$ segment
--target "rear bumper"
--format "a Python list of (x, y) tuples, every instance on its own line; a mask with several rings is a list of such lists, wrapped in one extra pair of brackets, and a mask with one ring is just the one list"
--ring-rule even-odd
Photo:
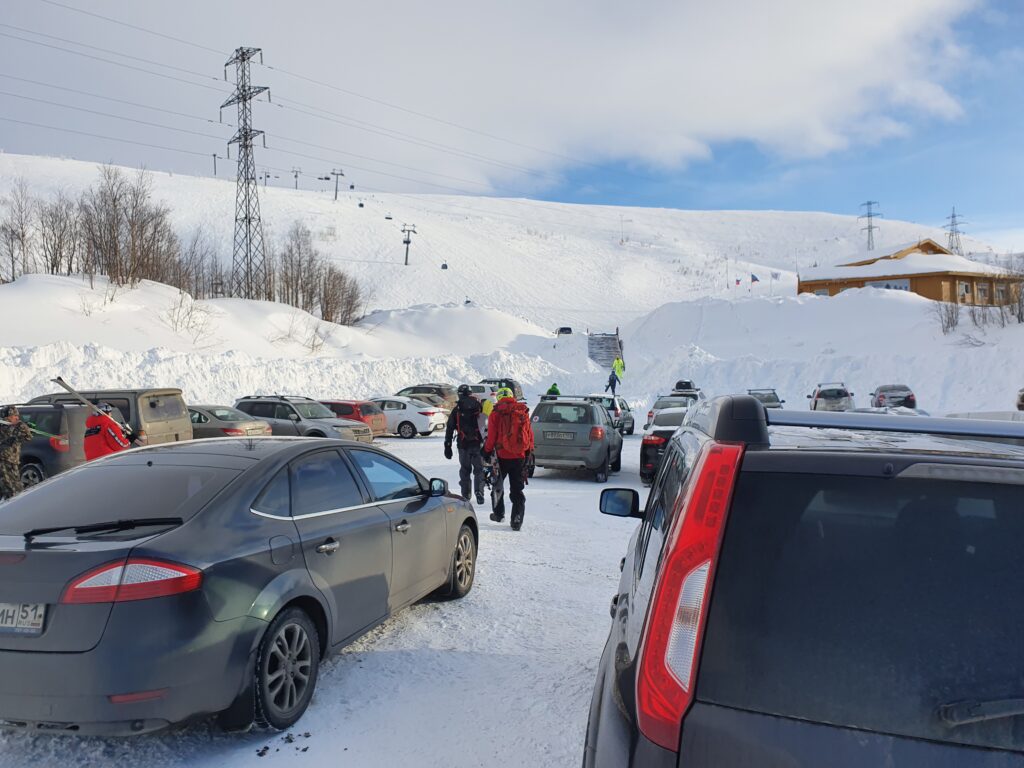
[[(203, 715), (213, 714), (229, 707), (248, 680), (252, 654), (266, 624), (257, 618), (245, 617), (222, 622), (213, 621), (205, 604), (190, 617), (166, 608), (167, 599), (160, 599), (115, 605), (103, 639), (93, 650), (83, 653), (55, 653), (0, 651), (0, 728), (37, 732), (106, 735), (132, 735), (154, 731)], [(110, 695), (160, 691), (160, 695), (147, 701), (112, 703)]]
[(544, 468), (576, 469), (595, 470), (602, 466), (608, 447), (601, 442), (587, 446), (564, 446), (536, 445), (534, 454), (536, 462), (536, 466)]

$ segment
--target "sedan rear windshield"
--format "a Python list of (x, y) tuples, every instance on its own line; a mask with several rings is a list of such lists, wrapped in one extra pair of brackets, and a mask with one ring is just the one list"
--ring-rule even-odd
[(252, 421), (252, 416), (233, 408), (223, 407), (221, 408), (213, 408), (209, 411), (212, 416), (220, 421), (229, 422)]
[(105, 463), (83, 466), (27, 490), (10, 501), (0, 503), (0, 534), (20, 535), (34, 528), (60, 526), (79, 526), (127, 518), (177, 517), (190, 519), (239, 473), (235, 470), (206, 467)]
[(817, 397), (819, 399), (837, 399), (849, 397), (849, 391), (844, 389), (830, 388), (819, 390)]
[(365, 416), (370, 415), (375, 415), (383, 412), (377, 404), (368, 402), (366, 403), (360, 403), (359, 408), (360, 412)]
[(951, 726), (939, 713), (942, 705), (968, 701), (985, 702), (1024, 698), (1024, 658), (1019, 645), (1024, 633), (1024, 486), (916, 479), (771, 473), (742, 473), (730, 512), (711, 602), (697, 691), (701, 701), (762, 713), (934, 741), (1024, 751), (1024, 715)]
[(673, 409), (668, 411), (657, 414), (654, 420), (654, 426), (680, 426), (688, 413), (686, 411)]
[(653, 406), (654, 410), (660, 410), (669, 408), (684, 407), (688, 407), (697, 400), (697, 395), (692, 396), (681, 396), (669, 398), (664, 398), (657, 400)]
[(589, 425), (593, 423), (593, 413), (590, 407), (583, 405), (556, 403), (545, 403), (538, 406), (534, 413), (533, 420), (540, 423), (573, 424)]

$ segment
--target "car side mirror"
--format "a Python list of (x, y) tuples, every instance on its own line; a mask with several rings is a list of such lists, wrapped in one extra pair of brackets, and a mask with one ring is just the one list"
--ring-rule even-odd
[(812, 395), (809, 394), (805, 397), (808, 399), (812, 399)]
[(288, 418), (293, 421), (298, 422), (300, 419), (299, 415), (295, 413), (291, 413)]
[(783, 399), (781, 401), (780, 399), (780, 404), (785, 404), (787, 400)]
[(430, 495), (433, 497), (440, 497), (448, 494), (449, 488), (447, 481), (443, 479), (435, 478), (430, 480)]
[(604, 489), (601, 494), (599, 507), (602, 514), (621, 517), (643, 518), (639, 508), (639, 495), (634, 489)]

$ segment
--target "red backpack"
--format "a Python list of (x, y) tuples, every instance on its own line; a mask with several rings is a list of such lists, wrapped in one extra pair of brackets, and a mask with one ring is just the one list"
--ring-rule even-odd
[(501, 405), (502, 417), (502, 427), (496, 441), (497, 447), (506, 452), (524, 456), (533, 446), (533, 438), (529, 415), (529, 409), (522, 403), (514, 402), (509, 406)]

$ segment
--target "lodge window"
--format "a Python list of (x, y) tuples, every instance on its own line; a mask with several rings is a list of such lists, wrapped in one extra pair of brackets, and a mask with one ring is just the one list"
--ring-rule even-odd
[(981, 303), (987, 303), (989, 299), (989, 285), (986, 283), (978, 283), (977, 289), (978, 301)]
[(970, 283), (963, 281), (958, 281), (958, 295), (961, 301), (967, 301), (971, 294), (971, 288)]
[(995, 294), (998, 304), (1006, 304), (1006, 299), (1007, 293), (1005, 285), (997, 285), (995, 289)]

